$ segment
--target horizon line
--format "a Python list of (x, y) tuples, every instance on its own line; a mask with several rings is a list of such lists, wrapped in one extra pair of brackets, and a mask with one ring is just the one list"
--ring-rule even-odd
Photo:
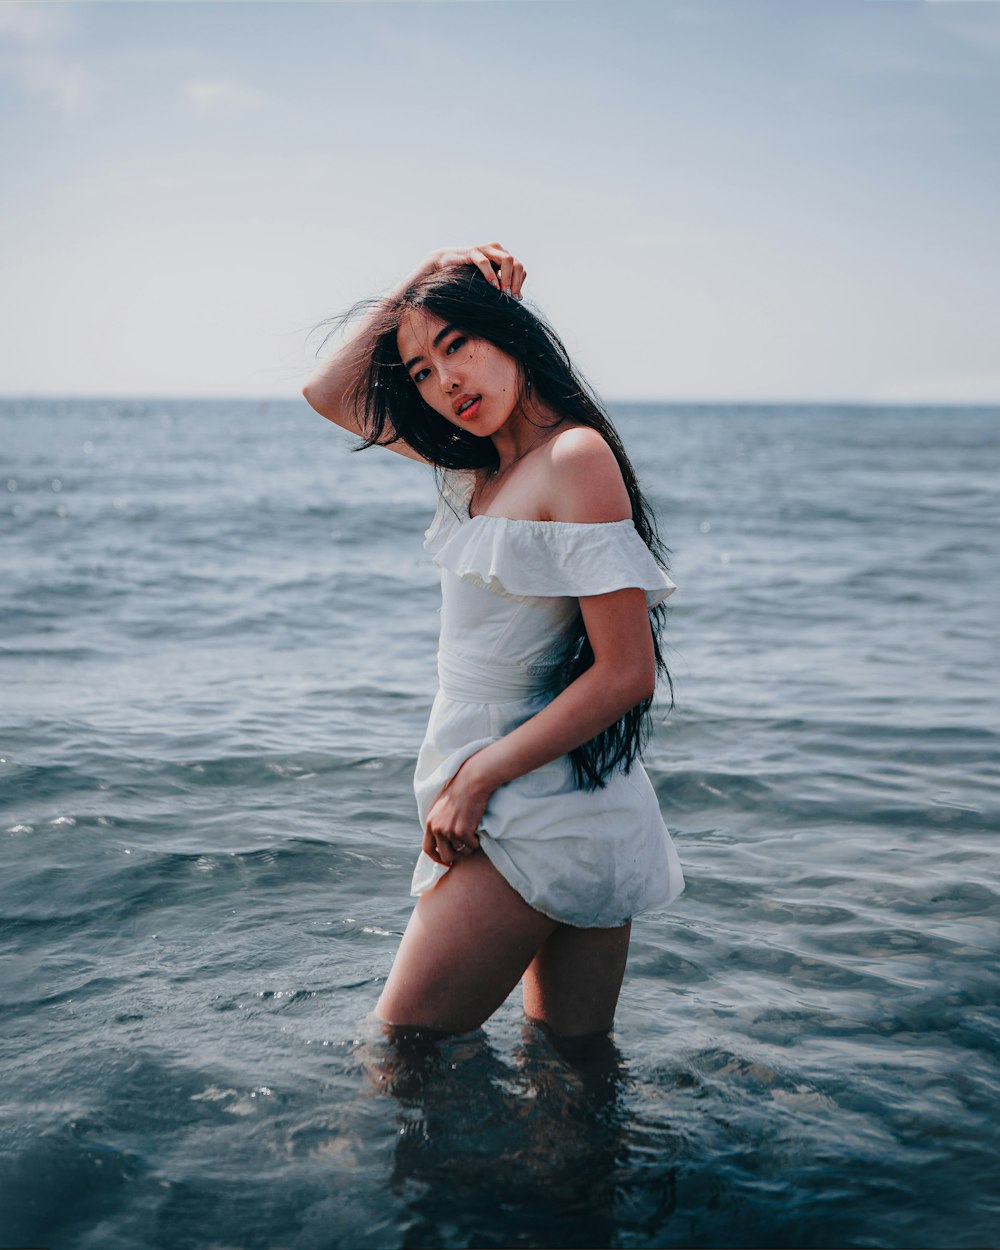
[[(841, 407), (864, 408), (1000, 408), (1000, 398), (979, 400), (965, 399), (918, 399), (814, 398), (735, 398), (677, 397), (643, 398), (601, 397), (601, 402), (609, 407), (627, 405), (642, 407), (664, 406), (739, 407)], [(0, 392), (0, 403), (20, 402), (155, 403), (214, 403), (301, 404), (309, 409), (307, 401), (301, 396), (281, 395), (213, 394), (181, 393), (166, 394), (130, 392), (126, 393), (48, 393)]]

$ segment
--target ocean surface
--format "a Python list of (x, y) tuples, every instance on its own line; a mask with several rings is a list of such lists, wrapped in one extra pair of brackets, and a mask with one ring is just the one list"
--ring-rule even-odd
[(73, 1250), (330, 1250), (335, 1247), (968, 1247), (1000, 1245), (1000, 886), (995, 843), (1000, 817), (1000, 564), (1000, 410), (831, 407), (618, 406), (613, 409), (672, 552), (669, 639), (677, 708), (660, 707), (646, 762), (687, 873), (687, 892), (668, 910), (638, 917), (613, 1043), (604, 1056), (564, 1054), (523, 1018), (516, 995), (481, 1032), (410, 1054), (391, 1049), (370, 1016), (412, 905), (407, 889), (419, 842), (410, 777), (435, 686), (436, 575), (420, 545), (436, 497), (432, 472), (381, 450), (348, 455), (349, 439), (300, 402), (4, 401), (0, 407), (0, 967), (0, 1245)]

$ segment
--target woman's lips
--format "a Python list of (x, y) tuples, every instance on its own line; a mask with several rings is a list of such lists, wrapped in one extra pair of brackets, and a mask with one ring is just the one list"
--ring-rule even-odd
[(481, 396), (475, 399), (467, 408), (457, 414), (460, 420), (466, 421), (470, 420), (476, 416), (481, 406), (482, 398)]

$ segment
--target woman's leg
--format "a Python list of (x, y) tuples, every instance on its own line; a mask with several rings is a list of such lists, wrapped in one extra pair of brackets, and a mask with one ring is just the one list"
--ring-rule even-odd
[(507, 998), (538, 951), (558, 925), (529, 906), (503, 878), (481, 850), (458, 859), (446, 875), (434, 887), (420, 896), (409, 922), (387, 982), (376, 1008), (376, 1014), (388, 1024), (418, 1026), (450, 1032), (465, 1032), (479, 1027)]
[(580, 928), (560, 924), (538, 952), (525, 973), (523, 988), (524, 1009), (527, 1016), (546, 1025), (555, 1034), (566, 1038), (611, 1029), (626, 965), (631, 926), (630, 922), (619, 928)]

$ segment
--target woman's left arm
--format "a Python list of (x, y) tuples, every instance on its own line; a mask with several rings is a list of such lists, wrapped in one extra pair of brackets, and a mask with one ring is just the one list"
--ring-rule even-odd
[[(478, 846), (477, 834), (489, 797), (499, 786), (555, 760), (592, 739), (653, 693), (656, 675), (654, 649), (644, 589), (628, 588), (604, 594), (579, 598), (579, 603), (594, 656), (593, 664), (539, 712), (510, 733), (468, 758), (435, 802), (428, 816), (423, 848), (441, 863), (453, 863), (455, 845)], [(616, 461), (604, 441), (592, 430), (575, 430), (563, 435), (554, 458), (552, 521), (605, 522), (631, 518), (631, 507)]]
[(450, 864), (454, 857), (453, 846), (462, 843), (474, 848), (478, 845), (477, 833), (490, 795), (500, 786), (569, 753), (615, 723), (628, 710), (651, 695), (655, 685), (655, 664), (645, 591), (631, 588), (579, 599), (585, 624), (595, 657), (593, 664), (545, 707), (519, 727), (468, 758), (435, 802), (428, 815), (423, 848), (441, 863)]

